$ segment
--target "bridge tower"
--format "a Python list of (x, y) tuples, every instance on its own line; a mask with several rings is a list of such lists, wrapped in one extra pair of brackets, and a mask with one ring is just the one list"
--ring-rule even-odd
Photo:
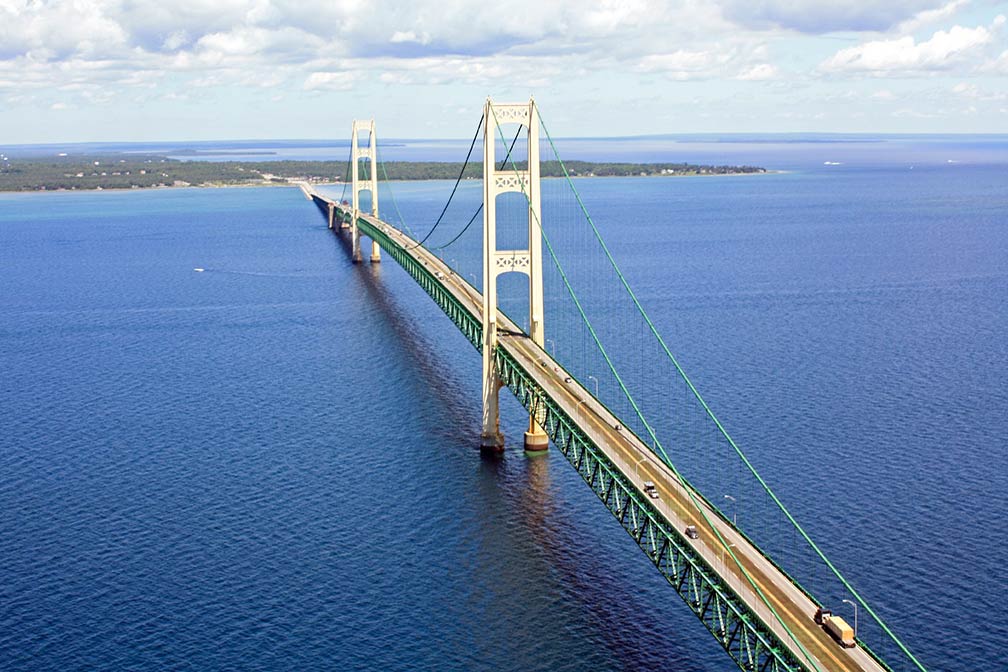
[[(352, 258), (355, 263), (360, 263), (362, 259), (360, 247), (360, 235), (357, 224), (357, 220), (360, 213), (360, 201), (359, 196), (361, 191), (371, 191), (371, 216), (378, 218), (378, 196), (376, 162), (377, 162), (375, 122), (371, 119), (366, 121), (360, 120), (354, 120), (352, 126), (352, 215), (351, 224), (352, 246)], [(359, 178), (360, 158), (368, 158), (368, 177), (365, 181)], [(374, 263), (380, 262), (380, 249), (377, 243), (372, 241), (370, 261)], [(361, 148), (359, 144), (358, 133), (365, 130), (369, 133), (368, 148)]]
[[(518, 272), (528, 276), (530, 338), (542, 348), (544, 344), (541, 221), (540, 197), (539, 118), (534, 98), (527, 103), (509, 104), (494, 103), (488, 97), (484, 110), (483, 204), (483, 390), (483, 417), (480, 448), (487, 451), (502, 451), (504, 442), (499, 427), (499, 390), (502, 384), (495, 367), (495, 353), (497, 346), (497, 277), (503, 273)], [(522, 192), (528, 199), (528, 249), (498, 250), (496, 228), (496, 196), (508, 192)], [(496, 169), (496, 153), (497, 124), (519, 123), (527, 130), (527, 170)], [(533, 413), (524, 436), (525, 451), (540, 454), (548, 448), (548, 437), (540, 425), (542, 418)]]

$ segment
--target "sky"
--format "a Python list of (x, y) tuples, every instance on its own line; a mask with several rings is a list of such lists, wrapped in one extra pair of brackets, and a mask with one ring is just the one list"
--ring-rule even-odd
[(602, 137), (668, 133), (840, 132), (845, 133), (1008, 133), (1008, 0), (604, 0), (510, 0), (506, 2), (343, 0), (0, 0), (0, 144), (112, 141), (338, 138), (348, 137), (352, 119), (375, 118), (380, 138), (470, 138), (488, 96), (501, 103), (534, 98), (552, 135)]

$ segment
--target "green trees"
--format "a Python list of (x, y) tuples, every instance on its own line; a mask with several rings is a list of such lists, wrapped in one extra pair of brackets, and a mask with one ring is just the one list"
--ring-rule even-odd
[[(72, 190), (145, 188), (167, 186), (221, 186), (274, 184), (295, 180), (328, 183), (344, 180), (348, 167), (346, 161), (195, 161), (171, 159), (164, 156), (128, 154), (96, 154), (71, 156), (16, 158), (0, 161), (0, 191)], [(570, 176), (610, 176), (728, 174), (767, 172), (763, 168), (748, 166), (709, 166), (685, 163), (625, 163), (570, 161), (565, 164)], [(392, 161), (385, 163), (379, 178), (395, 180), (454, 180), (463, 166), (458, 162), (414, 162)], [(542, 177), (562, 177), (563, 171), (559, 161), (546, 161), (541, 164)], [(463, 176), (467, 179), (482, 179), (482, 163), (469, 163)], [(516, 167), (525, 168), (523, 161)]]

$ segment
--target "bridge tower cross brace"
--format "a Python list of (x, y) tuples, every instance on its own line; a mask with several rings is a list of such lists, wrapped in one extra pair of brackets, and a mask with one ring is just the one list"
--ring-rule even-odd
[[(378, 218), (378, 196), (376, 163), (377, 159), (377, 143), (374, 118), (370, 120), (354, 120), (352, 124), (352, 216), (351, 220), (352, 258), (355, 263), (360, 263), (362, 259), (360, 244), (360, 235), (357, 224), (360, 213), (360, 200), (359, 196), (361, 191), (370, 191), (371, 197), (371, 216)], [(360, 158), (368, 158), (368, 177), (365, 181), (359, 178)], [(380, 249), (377, 243), (372, 241), (370, 261), (374, 263), (380, 262)], [(360, 148), (359, 143), (358, 133), (365, 130), (369, 133), (368, 148)]]
[[(499, 390), (502, 384), (495, 367), (495, 353), (498, 341), (497, 326), (497, 277), (503, 273), (516, 272), (526, 275), (529, 281), (529, 337), (542, 348), (544, 344), (541, 219), (539, 143), (539, 117), (533, 98), (528, 103), (508, 104), (493, 103), (488, 97), (484, 107), (483, 210), (483, 298), (482, 311), (483, 333), (483, 414), (481, 445), (482, 450), (500, 452), (504, 443), (499, 426)], [(528, 249), (498, 250), (496, 230), (496, 196), (508, 192), (521, 192), (528, 198)], [(527, 132), (527, 170), (496, 169), (496, 155), (497, 123), (517, 123), (525, 127)], [(525, 450), (530, 453), (540, 453), (548, 448), (548, 437), (541, 426), (542, 418), (533, 413), (524, 436)]]

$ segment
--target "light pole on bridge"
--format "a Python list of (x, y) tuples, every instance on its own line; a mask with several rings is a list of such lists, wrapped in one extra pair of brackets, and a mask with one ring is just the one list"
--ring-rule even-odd
[(598, 379), (594, 376), (592, 375), (588, 375), (587, 377), (595, 382), (595, 395), (596, 399), (598, 399), (599, 393), (599, 389), (598, 385), (599, 385)]
[(727, 570), (726, 557), (726, 551), (731, 548), (735, 547), (735, 543), (732, 543), (727, 546), (722, 548), (722, 566), (723, 564)]
[(736, 498), (729, 494), (725, 494), (723, 498), (730, 500), (733, 504), (733, 512), (732, 521), (733, 525), (737, 526), (737, 502)]
[(854, 609), (854, 625), (853, 629), (855, 638), (857, 637), (858, 627), (858, 607), (857, 603), (847, 599), (843, 599), (842, 602), (851, 605)]
[(643, 457), (635, 462), (634, 468), (635, 472), (635, 481), (639, 481), (638, 467), (646, 458), (647, 460), (646, 456), (643, 456)]
[(548, 345), (551, 345), (551, 349), (553, 358), (555, 359), (556, 354), (555, 349), (556, 351), (556, 344), (554, 339), (547, 338), (546, 340)]

